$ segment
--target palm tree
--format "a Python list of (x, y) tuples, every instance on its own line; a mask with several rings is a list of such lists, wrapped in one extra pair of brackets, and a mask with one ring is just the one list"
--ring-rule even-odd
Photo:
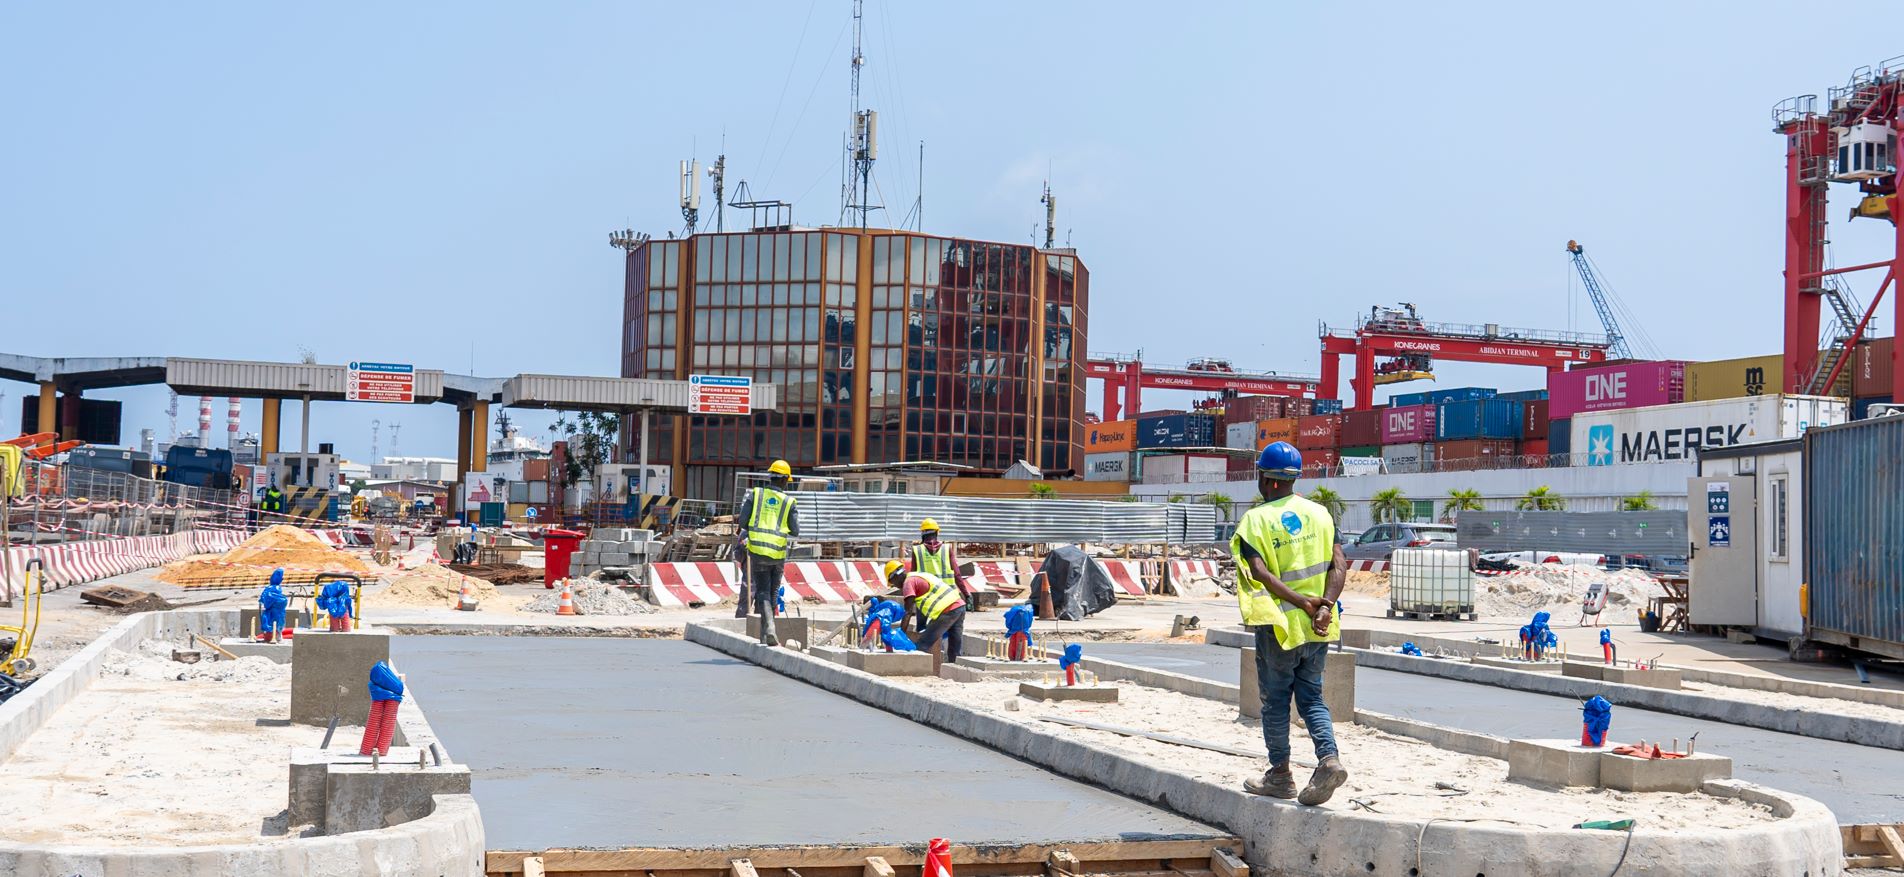
[(1331, 516), (1334, 521), (1339, 524), (1341, 517), (1346, 512), (1346, 504), (1339, 494), (1329, 488), (1320, 486), (1315, 488), (1307, 495), (1308, 499), (1322, 506)]
[(1413, 516), (1413, 502), (1403, 495), (1400, 488), (1388, 488), (1376, 493), (1370, 500), (1372, 520), (1377, 523), (1400, 522)]
[(1235, 501), (1227, 495), (1220, 492), (1213, 492), (1202, 497), (1201, 502), (1212, 506), (1218, 510), (1219, 520), (1227, 520)]
[(1650, 511), (1658, 509), (1650, 490), (1642, 490), (1637, 495), (1622, 498), (1622, 511)]
[(1444, 521), (1452, 521), (1456, 513), (1462, 511), (1479, 511), (1483, 509), (1480, 491), (1471, 489), (1450, 489), (1441, 516)]
[(1526, 495), (1516, 501), (1516, 510), (1555, 511), (1564, 510), (1566, 503), (1564, 498), (1553, 492), (1550, 486), (1542, 485), (1529, 491)]
[(1052, 485), (1040, 482), (1035, 482), (1029, 485), (1029, 494), (1031, 498), (1040, 499), (1053, 499), (1057, 497), (1058, 493), (1057, 489)]

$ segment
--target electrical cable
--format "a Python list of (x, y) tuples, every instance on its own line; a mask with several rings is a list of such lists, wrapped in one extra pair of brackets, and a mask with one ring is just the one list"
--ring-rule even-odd
[(769, 189), (786, 154), (797, 134), (820, 84), (824, 81), (826, 72), (837, 52), (841, 40), (850, 28), (850, 23), (841, 28), (832, 47), (829, 51), (826, 61), (822, 64), (799, 115), (795, 119), (786, 141), (767, 177), (767, 181), (763, 186), (763, 191)]
[(783, 87), (776, 104), (776, 108), (769, 128), (761, 142), (760, 153), (757, 157), (756, 167), (763, 165), (765, 152), (769, 147), (781, 112), (784, 107), (784, 102), (787, 90), (791, 83), (804, 43), (818, 0), (812, 0), (796, 44), (796, 50), (783, 80)]

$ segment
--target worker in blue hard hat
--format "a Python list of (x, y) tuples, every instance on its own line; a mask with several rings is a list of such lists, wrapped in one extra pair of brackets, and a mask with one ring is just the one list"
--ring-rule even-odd
[[(1262, 725), (1271, 768), (1258, 780), (1245, 781), (1246, 792), (1296, 800), (1311, 807), (1326, 802), (1349, 776), (1341, 765), (1330, 714), (1322, 695), (1327, 643), (1341, 636), (1333, 611), (1345, 583), (1347, 563), (1335, 539), (1335, 522), (1327, 509), (1293, 492), (1304, 465), (1299, 450), (1280, 440), (1264, 447), (1257, 462), (1258, 488), (1263, 501), (1244, 514), (1230, 543), (1237, 570), (1237, 595), (1244, 625), (1254, 633)], [(1301, 713), (1319, 765), (1299, 795), (1290, 767), (1289, 721), (1292, 695)]]

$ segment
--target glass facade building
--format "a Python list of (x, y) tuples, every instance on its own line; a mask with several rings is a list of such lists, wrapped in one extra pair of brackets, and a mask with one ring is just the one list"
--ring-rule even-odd
[[(725, 500), (736, 472), (763, 470), (773, 459), (787, 459), (796, 469), (828, 464), (927, 461), (971, 466), (983, 473), (1000, 472), (1023, 458), (1056, 478), (1080, 469), (1089, 274), (1074, 252), (875, 229), (787, 229), (696, 235), (685, 239), (651, 240), (626, 255), (622, 376), (686, 379), (690, 374), (745, 375), (780, 386), (779, 410), (742, 417), (656, 417), (651, 427), (650, 460), (672, 465), (675, 495)], [(637, 436), (625, 429), (623, 442), (632, 460)]]

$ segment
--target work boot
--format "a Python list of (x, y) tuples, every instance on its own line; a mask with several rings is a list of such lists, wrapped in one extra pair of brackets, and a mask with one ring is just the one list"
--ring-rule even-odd
[(771, 634), (769, 634), (762, 639), (762, 643), (768, 647), (777, 647), (779, 644), (777, 637)]
[(1328, 802), (1334, 791), (1347, 781), (1349, 774), (1342, 766), (1337, 756), (1332, 755), (1321, 759), (1307, 786), (1303, 790), (1298, 799), (1302, 805), (1315, 806)]
[(1262, 778), (1257, 780), (1245, 780), (1244, 787), (1247, 793), (1290, 800), (1298, 795), (1292, 772), (1287, 765), (1278, 768), (1273, 768), (1265, 772)]

